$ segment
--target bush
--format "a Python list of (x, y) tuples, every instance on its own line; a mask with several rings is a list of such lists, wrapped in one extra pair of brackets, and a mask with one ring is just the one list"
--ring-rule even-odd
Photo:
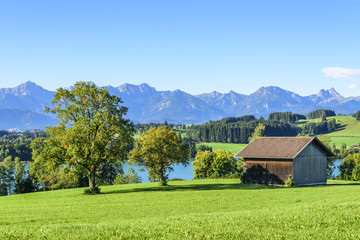
[(360, 181), (360, 164), (356, 164), (352, 171), (352, 180), (356, 181)]
[(288, 179), (285, 181), (284, 186), (289, 187), (293, 187), (294, 186), (294, 182), (292, 176), (290, 175), (288, 175)]
[(115, 185), (120, 184), (127, 184), (140, 183), (142, 182), (142, 178), (139, 176), (138, 176), (136, 172), (133, 168), (129, 167), (125, 175), (119, 173), (115, 179), (115, 180), (111, 183)]
[(184, 179), (180, 178), (173, 178), (168, 181), (184, 181)]
[(84, 191), (84, 195), (93, 195), (100, 194), (101, 189), (97, 187), (95, 187), (94, 186), (93, 191), (89, 191), (91, 190), (88, 188), (87, 187)]

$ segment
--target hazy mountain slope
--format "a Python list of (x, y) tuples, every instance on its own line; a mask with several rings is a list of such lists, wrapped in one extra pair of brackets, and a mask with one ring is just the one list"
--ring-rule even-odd
[(303, 97), (290, 91), (284, 90), (278, 87), (271, 86), (269, 87), (263, 87), (258, 90), (254, 93), (249, 95), (246, 99), (245, 107), (244, 111), (248, 114), (261, 115), (267, 117), (270, 113), (275, 112), (279, 112), (292, 111), (302, 113), (304, 114), (309, 112), (311, 110), (315, 109), (314, 103), (309, 100), (305, 97)]
[(203, 94), (197, 95), (195, 96), (199, 98), (210, 105), (218, 108), (224, 111), (227, 115), (232, 116), (234, 114), (238, 115), (239, 110), (243, 108), (243, 104), (247, 96), (242, 94), (239, 94), (233, 91), (231, 91), (228, 93), (220, 93), (215, 91), (208, 94)]
[(219, 119), (224, 116), (225, 113), (221, 110), (207, 104), (200, 99), (189, 94), (179, 90), (171, 91), (158, 91), (146, 84), (137, 85), (125, 84), (117, 88), (106, 87), (112, 93), (120, 97), (124, 101), (124, 105), (129, 107), (128, 117), (135, 122), (163, 122), (166, 120), (175, 123), (196, 123), (205, 122), (211, 119)]
[(49, 106), (51, 101), (52, 101), (54, 92), (45, 89), (39, 86), (32, 82), (28, 81), (28, 82), (22, 84), (16, 87), (12, 88), (0, 88), (0, 109), (28, 109), (34, 112), (38, 113), (43, 114), (44, 106)]
[(27, 129), (43, 129), (47, 126), (59, 124), (57, 120), (43, 114), (36, 113), (31, 111), (27, 109), (0, 109), (0, 129), (5, 129), (18, 128), (22, 130)]
[(197, 96), (207, 103), (212, 105), (221, 107), (228, 115), (235, 116), (239, 116), (249, 114), (266, 117), (272, 112), (282, 112), (289, 111), (304, 114), (306, 114), (313, 110), (323, 108), (328, 108), (334, 110), (338, 113), (348, 114), (353, 113), (360, 109), (360, 97), (343, 98), (334, 88), (327, 90), (321, 89), (318, 94), (307, 96), (301, 96), (293, 92), (282, 89), (278, 87), (270, 86), (268, 87), (262, 87), (255, 92), (247, 96), (245, 95), (240, 95), (239, 100), (234, 102), (226, 101), (225, 103), (224, 98), (228, 98), (229, 99), (232, 94), (234, 96), (233, 92), (225, 94), (215, 92), (202, 94)]

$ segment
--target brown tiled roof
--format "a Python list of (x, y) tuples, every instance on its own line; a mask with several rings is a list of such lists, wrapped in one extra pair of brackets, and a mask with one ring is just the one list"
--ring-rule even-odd
[(301, 151), (304, 148), (310, 143), (314, 141), (328, 154), (326, 155), (333, 156), (332, 152), (315, 137), (257, 137), (238, 153), (234, 157), (251, 158), (265, 158), (288, 159), (294, 159)]

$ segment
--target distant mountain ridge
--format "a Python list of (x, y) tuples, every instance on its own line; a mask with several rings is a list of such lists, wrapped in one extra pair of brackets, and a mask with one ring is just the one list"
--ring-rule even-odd
[[(295, 113), (306, 114), (313, 110), (322, 108), (331, 109), (338, 113), (349, 114), (356, 112), (360, 109), (360, 97), (352, 97), (346, 98), (342, 96), (333, 88), (326, 90), (322, 89), (316, 94), (308, 96), (301, 96), (295, 93), (275, 86), (261, 87), (255, 92), (249, 95), (240, 94), (233, 91), (226, 93), (213, 92), (196, 95), (192, 95), (180, 90), (170, 91), (159, 91), (145, 83), (138, 85), (125, 83), (117, 87), (109, 86), (105, 86), (111, 93), (120, 97), (129, 109), (127, 117), (136, 123), (161, 122), (183, 123), (185, 124), (206, 122), (210, 120), (216, 120), (230, 116), (240, 116), (250, 114), (258, 117), (262, 116), (266, 118), (271, 112), (279, 112), (290, 111)], [(0, 113), (0, 129), (17, 128), (23, 129), (42, 128), (48, 125), (52, 125), (56, 124), (56, 119), (44, 114), (43, 110), (45, 106), (50, 106), (53, 96), (55, 92), (47, 90), (36, 84), (30, 81), (13, 88), (0, 88), (0, 110), (7, 110)]]

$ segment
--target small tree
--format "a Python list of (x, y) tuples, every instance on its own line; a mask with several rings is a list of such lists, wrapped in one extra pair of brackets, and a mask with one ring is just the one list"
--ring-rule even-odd
[(141, 183), (142, 181), (142, 179), (136, 172), (133, 168), (129, 167), (126, 173), (125, 174), (119, 173), (113, 182), (113, 184), (126, 184)]
[(208, 151), (212, 152), (212, 147), (204, 144), (200, 144), (196, 146), (196, 151), (199, 152), (204, 151)]
[(360, 111), (357, 111), (356, 114), (356, 120), (359, 121), (360, 121)]
[(219, 149), (215, 152), (205, 151), (199, 152), (196, 156), (195, 160), (192, 164), (194, 165), (194, 179), (200, 179), (214, 177), (219, 178), (228, 176), (242, 171), (242, 165), (240, 170), (238, 167), (236, 161), (232, 154), (227, 150), (223, 150)]
[(34, 163), (31, 169), (40, 179), (44, 171), (54, 171), (59, 165), (63, 164), (68, 168), (79, 167), (88, 173), (89, 187), (89, 192), (93, 194), (96, 187), (96, 174), (99, 169), (105, 163), (113, 164), (118, 161), (122, 161), (126, 156), (128, 146), (133, 140), (132, 135), (134, 131), (133, 124), (127, 119), (122, 118), (127, 112), (127, 108), (120, 105), (121, 99), (114, 95), (110, 95), (109, 91), (104, 88), (97, 88), (94, 84), (83, 82), (77, 82), (72, 90), (61, 88), (57, 89), (52, 104), (53, 108), (46, 108), (44, 112), (55, 114), (59, 121), (59, 126), (49, 127), (46, 132), (50, 137), (43, 139), (35, 139), (32, 144)]
[(352, 180), (356, 181), (360, 181), (360, 164), (356, 164), (352, 171)]
[[(334, 163), (336, 159), (336, 156), (328, 156), (327, 159), (327, 173), (328, 177), (332, 177), (334, 168)], [(331, 145), (331, 140), (329, 136), (324, 135), (320, 135), (316, 137), (329, 149), (333, 151), (335, 150)]]
[(232, 153), (227, 150), (218, 149), (215, 153), (215, 156), (214, 161), (212, 164), (213, 175), (217, 177), (224, 177), (235, 173), (236, 171), (236, 161)]
[(189, 147), (182, 143), (181, 140), (172, 129), (165, 126), (158, 127), (153, 127), (141, 135), (135, 144), (134, 149), (130, 153), (130, 163), (140, 165), (138, 166), (143, 166), (148, 169), (149, 178), (153, 181), (159, 180), (162, 185), (167, 185), (168, 176), (168, 172), (173, 171), (172, 164), (183, 164), (185, 167), (189, 161)]
[(10, 196), (13, 192), (14, 185), (15, 177), (14, 179), (15, 169), (15, 164), (13, 160), (12, 161), (12, 156), (7, 156), (2, 163), (3, 166), (5, 171), (4, 173), (3, 182), (6, 186), (7, 188), (7, 192)]
[(356, 154), (350, 154), (346, 157), (344, 158), (339, 167), (340, 174), (339, 178), (345, 180), (360, 180), (360, 154), (358, 153)]
[(250, 142), (257, 137), (259, 137), (264, 136), (265, 130), (265, 125), (263, 123), (259, 123), (256, 128), (255, 128), (253, 133), (251, 137), (249, 137), (248, 141), (249, 139), (249, 143)]
[(7, 176), (7, 172), (5, 167), (3, 166), (5, 165), (0, 164), (0, 196), (4, 196), (8, 195), (8, 186), (6, 180)]
[(15, 160), (15, 183), (14, 194), (18, 194), (25, 193), (33, 192), (37, 190), (37, 186), (33, 178), (25, 168), (26, 167), (26, 163), (21, 163), (19, 157), (16, 157)]
[(212, 174), (213, 169), (212, 168), (212, 164), (214, 161), (215, 155), (216, 154), (208, 150), (204, 150), (206, 151), (202, 151), (198, 152), (195, 158), (195, 161), (192, 162), (192, 165), (194, 165), (193, 174), (194, 172), (194, 179), (198, 179), (209, 178)]

